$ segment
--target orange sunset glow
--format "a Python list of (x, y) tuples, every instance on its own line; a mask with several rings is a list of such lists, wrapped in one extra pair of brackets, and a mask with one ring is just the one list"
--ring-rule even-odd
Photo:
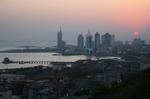
[(139, 35), (139, 32), (134, 32), (135, 37), (136, 36)]
[[(118, 27), (120, 28), (119, 31), (123, 31), (120, 29), (123, 28), (126, 30), (131, 30), (130, 33), (131, 34), (135, 31), (145, 31), (147, 32), (148, 25), (150, 24), (150, 0), (1, 0), (0, 3), (0, 20), (4, 21), (8, 19), (12, 21), (14, 20), (23, 21), (23, 23), (28, 21), (31, 22), (49, 22), (49, 24), (56, 24), (57, 26), (61, 24), (67, 25), (69, 26), (73, 25), (78, 26), (78, 24), (85, 26), (84, 29), (90, 27), (94, 26), (98, 28), (94, 30), (111, 31), (118, 31)], [(83, 32), (83, 30), (82, 30), (78, 32)], [(126, 35), (124, 34), (122, 33), (122, 35)]]
[(0, 0), (0, 99), (150, 99), (150, 0)]

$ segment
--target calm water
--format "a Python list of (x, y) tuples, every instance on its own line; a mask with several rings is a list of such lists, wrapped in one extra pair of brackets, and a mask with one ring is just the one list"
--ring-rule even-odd
[[(83, 55), (69, 56), (60, 56), (62, 55), (57, 56), (53, 55), (57, 53), (0, 53), (0, 62), (2, 62), (5, 57), (9, 57), (11, 59), (9, 60), (20, 61), (64, 61), (68, 62), (66, 61), (72, 62), (83, 59), (97, 59), (94, 57), (88, 57)], [(7, 65), (0, 63), (0, 69), (9, 68), (14, 68), (29, 67), (34, 66), (37, 64), (30, 65), (32, 64), (7, 64)]]
[[(53, 55), (57, 53), (0, 53), (0, 62), (2, 62), (4, 58), (8, 57), (11, 59), (9, 60), (20, 61), (60, 61), (69, 62), (73, 62), (78, 60), (87, 59), (98, 59), (95, 57), (91, 57), (82, 55), (68, 56), (60, 56), (62, 55), (57, 56)], [(0, 63), (0, 69), (20, 68), (31, 67), (41, 65), (39, 64), (4, 64)], [(115, 58), (113, 57), (101, 57), (102, 59), (107, 58), (105, 59), (111, 58)]]
[[(73, 62), (78, 60), (87, 59), (96, 59), (96, 57), (90, 57), (82, 55), (70, 56), (64, 56), (58, 55), (60, 56), (56, 56), (52, 55), (57, 53), (0, 53), (0, 69), (14, 68), (18, 68), (29, 67), (40, 65), (41, 64), (10, 64), (6, 65), (1, 63), (2, 62), (4, 58), (8, 57), (11, 59), (9, 60), (20, 61), (66, 61)], [(0, 50), (4, 50), (13, 49), (18, 46), (22, 46), (26, 45), (42, 47), (49, 47), (54, 46), (56, 42), (44, 41), (32, 42), (34, 41), (16, 41), (12, 42), (8, 41), (0, 41)], [(110, 57), (100, 57), (103, 58), (112, 58)]]
[[(11, 60), (18, 61), (16, 60), (21, 61), (72, 61), (70, 62), (76, 61), (82, 59), (86, 59), (90, 58), (82, 55), (78, 56), (56, 56), (52, 55), (57, 53), (0, 53), (0, 62), (2, 62), (5, 57), (9, 57)], [(16, 47), (28, 45), (30, 46), (47, 47), (55, 46), (56, 44), (56, 42), (52, 41), (47, 41), (49, 40), (45, 41), (2, 41), (1, 39), (0, 44), (0, 50), (16, 49)], [(9, 64), (7, 65), (0, 63), (0, 69), (9, 68), (16, 68), (29, 67), (39, 65), (41, 64), (31, 64), (33, 65), (29, 64)], [(94, 58), (93, 56), (92, 58)]]
[(51, 47), (56, 45), (57, 43), (54, 41), (49, 41), (47, 40), (43, 41), (45, 40), (41, 41), (6, 41), (0, 40), (0, 52), (2, 50), (15, 49), (16, 49), (16, 47), (24, 46), (28, 45), (26, 46), (31, 46), (44, 47)]

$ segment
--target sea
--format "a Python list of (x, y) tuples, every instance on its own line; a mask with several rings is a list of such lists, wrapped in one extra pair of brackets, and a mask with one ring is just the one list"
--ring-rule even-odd
[[(44, 64), (3, 64), (2, 62), (7, 56), (10, 60), (17, 61), (53, 61), (57, 62), (55, 61), (62, 62), (73, 62), (78, 60), (89, 59), (96, 59), (98, 58), (93, 56), (79, 55), (67, 56), (63, 56), (57, 53), (47, 52), (49, 53), (0, 53), (0, 69), (6, 69), (23, 68), (32, 67), (40, 65), (42, 65)], [(20, 48), (20, 46), (31, 46), (44, 47), (42, 48), (47, 47), (51, 47), (56, 45), (56, 43), (55, 42), (45, 41), (0, 41), (0, 51), (4, 50), (15, 49)], [(111, 57), (100, 57), (103, 58), (113, 58)], [(50, 65), (43, 65), (45, 66), (49, 66)]]

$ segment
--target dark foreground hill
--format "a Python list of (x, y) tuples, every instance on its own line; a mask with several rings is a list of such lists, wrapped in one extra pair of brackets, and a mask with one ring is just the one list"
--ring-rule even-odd
[(150, 99), (150, 69), (142, 71), (133, 77), (128, 80), (128, 81), (118, 84), (116, 84), (114, 83), (111, 88), (109, 88), (105, 86), (99, 88), (90, 99)]

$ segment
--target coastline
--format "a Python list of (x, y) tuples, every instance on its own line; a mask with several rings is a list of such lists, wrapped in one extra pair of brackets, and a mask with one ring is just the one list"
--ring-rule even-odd
[(11, 50), (6, 50), (0, 51), (0, 53), (30, 53), (43, 52), (56, 52), (56, 49), (9, 49)]
[(57, 54), (61, 55), (62, 56), (74, 56), (83, 55), (89, 57), (97, 57), (95, 58), (104, 57), (121, 57), (124, 55), (104, 55), (100, 54), (102, 55), (97, 54), (93, 54), (89, 55), (84, 53), (77, 53), (79, 52), (75, 53), (64, 53), (58, 52), (56, 48), (51, 48), (47, 49), (14, 49), (4, 50), (0, 51), (0, 53), (49, 53), (47, 52), (54, 53), (58, 53), (53, 55), (56, 56), (57, 56)]

